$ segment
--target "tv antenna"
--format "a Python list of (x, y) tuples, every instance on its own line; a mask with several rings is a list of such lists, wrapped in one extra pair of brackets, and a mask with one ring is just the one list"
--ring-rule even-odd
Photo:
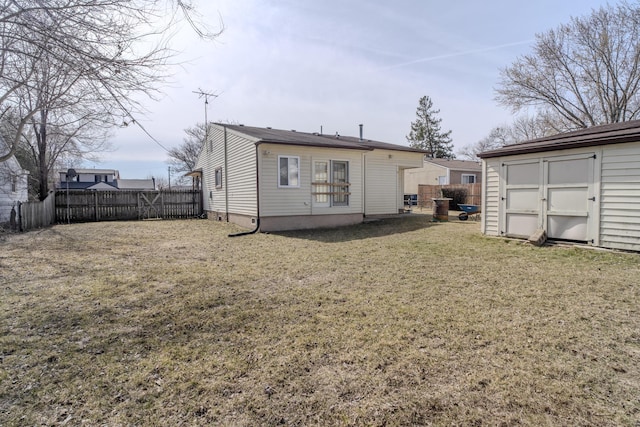
[(206, 123), (206, 118), (207, 110), (208, 100), (210, 97), (214, 98), (218, 98), (218, 94), (203, 91), (200, 87), (197, 91), (191, 91), (194, 93), (198, 95), (200, 99), (204, 98), (205, 100), (205, 121)]
[(204, 125), (205, 129), (205, 144), (207, 143), (208, 137), (208, 127), (209, 129), (207, 114), (208, 98), (217, 98), (218, 94), (206, 92), (198, 87), (198, 91), (191, 91), (198, 95), (200, 99), (204, 98), (205, 102), (204, 103), (204, 113), (205, 121)]

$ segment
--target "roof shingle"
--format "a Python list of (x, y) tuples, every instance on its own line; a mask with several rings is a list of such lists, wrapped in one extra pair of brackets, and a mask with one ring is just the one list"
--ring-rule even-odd
[(640, 141), (640, 120), (639, 120), (597, 126), (570, 132), (564, 133), (505, 146), (501, 148), (484, 152), (477, 155), (481, 158), (489, 158), (507, 155), (534, 153), (584, 147)]
[(256, 139), (256, 144), (267, 143), (272, 143), (290, 145), (351, 149), (370, 151), (374, 149), (380, 149), (423, 153), (426, 151), (410, 147), (365, 139), (361, 140), (356, 137), (328, 135), (316, 133), (299, 132), (294, 130), (284, 130), (268, 128), (263, 128), (240, 125), (230, 125), (217, 123), (217, 125), (225, 127), (239, 133), (244, 134)]

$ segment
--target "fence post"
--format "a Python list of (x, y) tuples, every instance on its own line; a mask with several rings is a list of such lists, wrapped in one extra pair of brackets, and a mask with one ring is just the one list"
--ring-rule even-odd
[(161, 190), (160, 192), (161, 202), (161, 219), (166, 219), (167, 214), (166, 216), (164, 201), (164, 191)]
[(22, 220), (22, 202), (18, 201), (17, 206), (18, 208), (17, 213), (17, 217), (18, 221), (17, 222), (18, 230), (21, 232), (23, 232)]

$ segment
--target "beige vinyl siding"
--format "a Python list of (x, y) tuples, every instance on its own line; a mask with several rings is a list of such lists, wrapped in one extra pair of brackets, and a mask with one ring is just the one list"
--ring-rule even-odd
[[(265, 143), (259, 145), (258, 153), (260, 164), (260, 197), (261, 201), (260, 212), (261, 217), (275, 216), (320, 215), (362, 213), (362, 152), (357, 150), (346, 150), (282, 145)], [(350, 185), (349, 206), (313, 207), (312, 198), (313, 161), (331, 161), (349, 161), (349, 181)], [(299, 170), (300, 186), (295, 188), (278, 188), (278, 160), (279, 156), (285, 156), (300, 157)]]
[[(251, 216), (257, 216), (257, 188), (256, 157), (256, 146), (254, 142), (235, 134), (227, 130), (227, 171), (223, 162), (223, 194), (225, 189), (228, 191), (228, 208), (230, 213)], [(225, 179), (228, 179), (228, 185), (225, 184)]]
[(421, 162), (419, 169), (405, 169), (404, 176), (405, 181), (404, 186), (404, 193), (409, 194), (417, 194), (418, 192), (419, 185), (423, 184), (432, 185), (437, 185), (439, 182), (439, 176), (447, 176), (447, 169), (440, 166)]
[[(203, 189), (204, 209), (208, 211), (227, 212), (234, 214), (253, 216), (257, 215), (257, 197), (255, 147), (255, 142), (227, 130), (226, 140), (227, 157), (225, 163), (225, 129), (221, 126), (212, 126), (207, 143), (200, 154), (196, 167), (203, 169), (203, 177), (202, 181)], [(217, 189), (215, 185), (215, 169), (222, 167), (222, 186)], [(229, 192), (225, 198), (225, 191)]]
[(496, 236), (500, 234), (499, 224), (500, 194), (500, 161), (493, 159), (487, 161), (483, 161), (483, 172), (482, 205), (481, 209), (482, 213), (482, 228), (484, 233), (488, 235), (494, 235)]
[(366, 173), (365, 215), (374, 215), (397, 214), (403, 207), (404, 172), (406, 168), (414, 168), (422, 166), (422, 153), (402, 152), (387, 150), (375, 150), (365, 154)]
[(601, 177), (600, 246), (619, 249), (640, 250), (640, 142), (612, 147), (607, 147), (603, 152)]
[(215, 168), (224, 166), (223, 146), (224, 144), (224, 134), (222, 128), (215, 126), (211, 126), (209, 133), (208, 140), (201, 152), (196, 167), (203, 170), (202, 183), (203, 191), (204, 210), (211, 211), (226, 212), (224, 188), (224, 169), (223, 172), (223, 188), (216, 188), (215, 183)]

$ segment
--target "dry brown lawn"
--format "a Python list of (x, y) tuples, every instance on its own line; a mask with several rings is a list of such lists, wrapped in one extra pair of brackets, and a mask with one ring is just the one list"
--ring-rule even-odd
[(430, 223), (428, 216), (414, 214), (349, 228), (230, 237), (226, 234), (239, 231), (232, 225), (201, 220), (95, 223), (59, 226), (25, 234), (0, 236), (0, 426), (46, 425), (294, 425), (298, 426), (521, 425), (640, 426), (640, 255), (557, 246), (538, 248), (520, 242), (482, 237), (475, 222)]

